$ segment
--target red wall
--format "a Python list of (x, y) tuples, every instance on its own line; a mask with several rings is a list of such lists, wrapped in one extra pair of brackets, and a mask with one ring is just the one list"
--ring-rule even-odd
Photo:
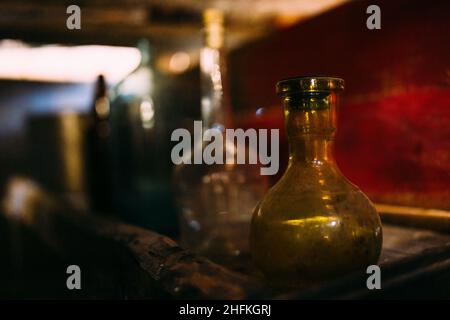
[[(268, 39), (252, 44), (233, 53), (230, 62), (232, 81), (233, 105), (237, 114), (247, 114), (241, 120), (242, 126), (273, 127), (283, 128), (280, 100), (275, 94), (274, 85), (279, 79), (299, 75), (323, 75), (338, 76), (346, 79), (346, 89), (339, 115), (338, 131), (336, 139), (336, 156), (340, 167), (346, 176), (365, 191), (376, 201), (430, 207), (450, 208), (450, 1), (389, 0), (385, 1), (355, 1), (285, 30), (281, 30)], [(366, 7), (371, 4), (378, 4), (381, 9), (381, 30), (367, 30), (366, 25)], [(266, 109), (262, 116), (254, 117), (254, 111), (262, 106)], [(282, 151), (287, 152), (284, 140)]]

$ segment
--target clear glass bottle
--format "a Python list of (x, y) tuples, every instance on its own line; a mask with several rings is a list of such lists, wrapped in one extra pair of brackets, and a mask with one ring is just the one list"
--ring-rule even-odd
[[(176, 167), (174, 176), (180, 208), (180, 241), (183, 246), (188, 248), (215, 261), (232, 266), (240, 265), (236, 258), (241, 258), (249, 255), (248, 239), (249, 235), (251, 215), (255, 206), (268, 188), (268, 181), (265, 176), (261, 176), (259, 165), (235, 164), (230, 163), (218, 164), (204, 164), (181, 164)], [(232, 121), (226, 73), (226, 62), (224, 40), (223, 15), (221, 11), (214, 9), (205, 10), (204, 17), (205, 27), (204, 31), (205, 45), (201, 51), (200, 58), (202, 100), (201, 104), (203, 131), (210, 128), (215, 128), (223, 133), (226, 128), (232, 128)], [(227, 153), (236, 154), (236, 145), (231, 143), (223, 143), (224, 160)], [(201, 141), (194, 142), (193, 149), (200, 148), (203, 153), (206, 144)], [(246, 151), (247, 155), (255, 150), (248, 148)], [(195, 151), (187, 156), (192, 157)]]
[(353, 271), (362, 270), (368, 265), (377, 263), (382, 243), (382, 231), (379, 217), (372, 203), (358, 188), (347, 180), (339, 170), (333, 156), (333, 141), (336, 129), (336, 108), (339, 91), (344, 89), (343, 79), (324, 77), (301, 77), (283, 80), (277, 83), (277, 93), (283, 98), (286, 130), (289, 142), (289, 162), (287, 170), (277, 184), (273, 186), (256, 208), (253, 215), (250, 240), (252, 257), (256, 265), (264, 274), (268, 282), (275, 286), (286, 287), (302, 287), (317, 284), (334, 277)]

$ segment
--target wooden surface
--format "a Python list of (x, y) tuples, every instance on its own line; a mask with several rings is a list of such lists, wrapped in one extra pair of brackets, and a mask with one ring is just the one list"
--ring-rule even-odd
[[(178, 246), (176, 242), (166, 237), (148, 230), (122, 223), (111, 218), (84, 214), (47, 193), (31, 182), (23, 179), (15, 179), (9, 185), (8, 193), (3, 202), (2, 210), (5, 217), (10, 221), (27, 229), (65, 261), (80, 265), (88, 279), (84, 287), (84, 298), (129, 298), (224, 299), (268, 298), (302, 299), (319, 298), (372, 298), (422, 296), (450, 297), (450, 235), (428, 230), (383, 224), (384, 236), (383, 249), (379, 264), (382, 269), (382, 278), (383, 290), (368, 291), (366, 285), (367, 274), (352, 274), (318, 288), (285, 294), (275, 293), (266, 287), (255, 277), (236, 272), (214, 263), (205, 258), (194, 255)], [(60, 270), (63, 276), (65, 270)]]
[(384, 266), (397, 263), (404, 259), (419, 256), (431, 251), (438, 250), (442, 248), (450, 248), (450, 235), (446, 234), (442, 234), (428, 230), (411, 228), (384, 224), (383, 229), (383, 233), (384, 237), (383, 242), (383, 248), (379, 263), (382, 266)]
[(73, 43), (134, 45), (140, 38), (148, 38), (155, 44), (170, 49), (178, 48), (185, 50), (200, 45), (202, 11), (208, 8), (222, 8), (227, 14), (228, 33), (234, 41), (248, 40), (267, 35), (277, 25), (284, 25), (293, 23), (321, 13), (346, 1), (342, 0), (323, 0), (319, 2), (313, 0), (297, 2), (289, 0), (276, 0), (277, 6), (270, 0), (235, 1), (231, 0), (205, 0), (201, 1), (191, 0), (164, 1), (158, 0), (124, 0), (116, 1), (94, 0), (80, 2), (82, 31), (75, 30), (71, 31), (66, 28), (66, 19), (70, 16), (65, 12), (69, 4), (58, 0), (37, 1), (33, 0), (2, 0), (0, 4), (0, 32), (4, 38), (17, 38), (32, 42), (55, 43)]
[[(97, 281), (97, 277), (103, 278), (102, 282), (112, 290), (121, 289), (123, 298), (156, 298), (227, 299), (244, 299), (263, 292), (261, 286), (246, 276), (233, 272), (202, 257), (196, 256), (178, 246), (176, 242), (169, 238), (145, 229), (121, 223), (110, 217), (101, 217), (85, 214), (46, 193), (32, 182), (21, 179), (15, 179), (11, 183), (2, 208), (8, 218), (29, 228), (51, 248), (66, 259), (82, 266), (91, 276), (90, 281)], [(94, 296), (103, 296), (102, 285), (94, 284), (92, 288)], [(107, 281), (117, 283), (117, 287)], [(88, 284), (86, 290), (90, 289)]]
[(396, 224), (406, 225), (408, 226), (434, 230), (450, 233), (450, 211), (433, 209), (398, 206), (382, 204), (376, 204), (377, 211), (380, 213), (384, 221), (390, 222)]

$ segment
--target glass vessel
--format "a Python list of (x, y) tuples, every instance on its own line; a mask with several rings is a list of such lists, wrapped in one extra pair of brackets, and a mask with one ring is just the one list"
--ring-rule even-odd
[(96, 83), (94, 100), (89, 115), (86, 136), (86, 161), (88, 201), (91, 211), (102, 213), (111, 213), (111, 182), (110, 175), (111, 171), (110, 164), (110, 125), (109, 121), (110, 111), (110, 106), (107, 94), (107, 85), (103, 75), (98, 75)]
[[(181, 164), (176, 167), (174, 175), (180, 209), (180, 241), (183, 246), (215, 261), (232, 267), (240, 265), (237, 258), (242, 258), (249, 255), (249, 248), (248, 241), (251, 217), (254, 207), (263, 196), (268, 187), (268, 182), (265, 176), (261, 176), (259, 165), (253, 165), (229, 163), (195, 164), (192, 158), (196, 149), (200, 149), (201, 155), (208, 144), (194, 140), (193, 151), (185, 157), (191, 158), (190, 164)], [(204, 17), (205, 28), (204, 33), (205, 45), (200, 52), (201, 92), (202, 96), (201, 107), (203, 135), (207, 129), (212, 128), (219, 131), (223, 134), (226, 128), (232, 128), (232, 120), (230, 109), (226, 71), (223, 18), (222, 12), (215, 9), (205, 10)], [(236, 155), (236, 143), (225, 143), (225, 137), (222, 150), (224, 160), (227, 154)], [(257, 151), (247, 147), (246, 154)]]
[(164, 156), (171, 153), (167, 142), (169, 134), (165, 117), (168, 111), (164, 107), (161, 87), (162, 77), (155, 67), (156, 51), (147, 39), (142, 39), (137, 43), (141, 56), (140, 65), (131, 73), (112, 88), (109, 98), (111, 102), (111, 172), (113, 187), (113, 207), (121, 218), (128, 222), (166, 234), (171, 235), (175, 233), (176, 219), (176, 210), (172, 193), (170, 180), (171, 174), (171, 161)]
[(342, 79), (326, 77), (300, 77), (283, 80), (277, 83), (277, 92), (283, 100), (286, 130), (289, 142), (289, 162), (287, 170), (279, 181), (269, 191), (255, 209), (252, 220), (250, 241), (252, 257), (256, 265), (262, 272), (269, 283), (276, 287), (302, 287), (309, 286), (352, 271), (363, 270), (369, 265), (377, 263), (382, 243), (382, 231), (379, 217), (371, 201), (354, 185), (345, 178), (336, 165), (333, 154), (333, 141), (336, 129), (336, 108), (339, 91), (343, 91), (344, 83)]

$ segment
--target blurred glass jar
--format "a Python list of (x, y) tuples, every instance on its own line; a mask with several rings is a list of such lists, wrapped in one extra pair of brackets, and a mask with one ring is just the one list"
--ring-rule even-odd
[[(196, 151), (202, 154), (206, 145), (200, 139), (193, 142), (193, 152), (185, 157), (191, 158), (190, 164), (180, 164), (175, 169), (175, 180), (178, 202), (181, 208), (180, 219), (181, 232), (180, 239), (182, 245), (215, 261), (225, 263), (231, 262), (236, 257), (241, 257), (249, 254), (249, 248), (248, 244), (251, 213), (268, 188), (268, 181), (266, 176), (261, 176), (259, 165), (241, 164), (227, 164), (224, 159), (224, 164), (194, 164), (193, 157)], [(226, 71), (226, 58), (225, 54), (223, 13), (215, 9), (209, 9), (204, 12), (204, 34), (205, 44), (200, 53), (201, 85), (202, 96), (201, 105), (203, 132), (212, 128), (219, 131), (223, 134), (226, 128), (232, 128), (230, 104)], [(228, 143), (223, 138), (223, 160), (227, 154), (237, 155), (236, 142)], [(247, 147), (246, 156), (257, 151)]]
[(169, 144), (167, 143), (168, 129), (166, 118), (167, 111), (162, 105), (161, 91), (160, 87), (161, 77), (154, 67), (154, 52), (147, 39), (143, 39), (137, 44), (141, 54), (141, 63), (133, 72), (112, 88), (110, 96), (111, 104), (111, 160), (113, 187), (114, 208), (118, 213), (125, 220), (156, 231), (172, 235), (176, 232), (176, 209), (174, 204), (171, 186), (171, 161), (165, 155), (170, 154)]

